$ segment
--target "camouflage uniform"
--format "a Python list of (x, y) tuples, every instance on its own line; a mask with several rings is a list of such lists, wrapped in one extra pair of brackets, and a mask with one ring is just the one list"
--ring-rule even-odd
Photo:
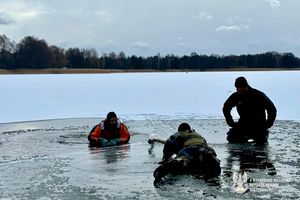
[[(174, 134), (167, 140), (163, 150), (163, 158), (159, 167), (155, 171), (153, 176), (157, 179), (161, 178), (169, 173), (178, 174), (191, 174), (200, 176), (206, 179), (211, 177), (218, 176), (221, 170), (220, 167), (220, 161), (215, 157), (217, 156), (214, 150), (209, 146), (204, 138), (193, 130), (188, 130), (186, 131), (178, 132)], [(177, 155), (174, 159), (170, 158), (175, 154)]]

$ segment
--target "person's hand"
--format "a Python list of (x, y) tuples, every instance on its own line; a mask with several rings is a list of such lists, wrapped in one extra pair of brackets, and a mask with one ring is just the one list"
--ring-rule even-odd
[(96, 139), (98, 140), (98, 144), (101, 148), (102, 147), (108, 146), (109, 142), (108, 140), (103, 138)]
[(114, 146), (118, 143), (114, 140), (110, 140), (109, 142), (109, 146)]

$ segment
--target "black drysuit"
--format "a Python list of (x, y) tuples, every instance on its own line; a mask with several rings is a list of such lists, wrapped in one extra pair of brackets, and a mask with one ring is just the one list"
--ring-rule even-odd
[[(267, 141), (268, 137), (268, 130), (273, 124), (275, 120), (277, 111), (272, 101), (262, 92), (258, 90), (254, 89), (249, 86), (247, 90), (241, 93), (235, 92), (228, 98), (224, 104), (223, 109), (223, 113), (225, 117), (227, 123), (231, 128), (227, 134), (228, 134), (227, 140), (232, 143), (246, 142), (249, 139), (254, 139), (255, 142), (259, 143), (263, 143)], [(238, 122), (234, 122), (233, 117), (232, 119), (231, 111), (235, 106), (240, 117)], [(266, 110), (267, 112), (267, 118), (266, 115)]]

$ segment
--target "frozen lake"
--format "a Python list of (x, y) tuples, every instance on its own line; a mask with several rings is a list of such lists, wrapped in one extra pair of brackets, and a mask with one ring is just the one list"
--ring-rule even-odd
[[(300, 142), (300, 123), (292, 121), (277, 121), (270, 134), (269, 145), (265, 147), (257, 147), (250, 145), (239, 145), (227, 144), (225, 137), (227, 128), (224, 120), (184, 118), (184, 121), (188, 121), (194, 129), (201, 133), (215, 150), (221, 162), (222, 173), (219, 177), (211, 182), (207, 182), (188, 176), (178, 176), (170, 177), (169, 181), (160, 187), (154, 187), (153, 183), (154, 179), (152, 174), (161, 159), (163, 146), (159, 144), (152, 146), (147, 143), (149, 136), (153, 134), (161, 138), (167, 138), (183, 120), (181, 119), (164, 120), (153, 118), (142, 120), (129, 120), (125, 121), (133, 135), (129, 144), (115, 147), (90, 149), (86, 140), (87, 134), (93, 126), (98, 122), (98, 118), (78, 118), (75, 119), (52, 120), (7, 124), (0, 125), (0, 199), (134, 199), (222, 199), (298, 199), (300, 194), (300, 171), (299, 166)], [(232, 191), (233, 179), (232, 174), (240, 169), (245, 170), (249, 178), (255, 180), (250, 187), (250, 191), (244, 194), (237, 194)], [(277, 175), (270, 175), (266, 169), (268, 165), (274, 165)]]
[(133, 73), (125, 74), (49, 75), (0, 75), (0, 90), (1, 94), (0, 103), (0, 123), (8, 122), (80, 117), (94, 117), (105, 116), (108, 111), (115, 110), (123, 119), (134, 118), (138, 118), (150, 115), (155, 115), (180, 116), (187, 115), (197, 116), (201, 118), (213, 118), (222, 119), (222, 107), (224, 102), (231, 93), (235, 90), (234, 85), (235, 78), (239, 76), (245, 76), (248, 80), (250, 85), (266, 93), (278, 108), (278, 119), (300, 120), (300, 108), (298, 104), (300, 97), (300, 93), (298, 91), (300, 87), (300, 71), (286, 71), (284, 72), (215, 72), (181, 73)]
[[(212, 72), (190, 73), (144, 73), (81, 75), (0, 75), (1, 108), (0, 123), (0, 199), (256, 199), (297, 199), (300, 195), (300, 158), (300, 109), (297, 103), (300, 96), (297, 91), (300, 87), (300, 72), (295, 71), (287, 72)], [(202, 134), (216, 151), (221, 162), (222, 172), (220, 178), (207, 182), (188, 176), (171, 177), (162, 187), (154, 187), (152, 174), (162, 156), (162, 145), (158, 144), (152, 146), (147, 143), (147, 139), (152, 135), (165, 139), (175, 132), (178, 125), (183, 121), (189, 122), (196, 131)], [(259, 89), (266, 93), (278, 108), (278, 119), (270, 131), (269, 145), (260, 148), (252, 145), (234, 145), (226, 143), (226, 133), (228, 129), (221, 112), (223, 103), (234, 90), (233, 83), (237, 76), (245, 76), (252, 87)], [(129, 128), (132, 135), (130, 143), (122, 146), (97, 149), (88, 148), (87, 134), (96, 123), (111, 110), (116, 111)], [(244, 169), (253, 181), (249, 187), (250, 191), (244, 194), (237, 194), (232, 191), (233, 178), (232, 174), (240, 169)], [(275, 167), (276, 174), (270, 174), (266, 168), (271, 165)]]

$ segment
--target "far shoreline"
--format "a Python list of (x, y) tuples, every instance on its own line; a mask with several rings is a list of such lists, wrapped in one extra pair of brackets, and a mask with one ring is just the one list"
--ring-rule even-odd
[(258, 71), (299, 71), (300, 69), (300, 68), (238, 68), (216, 69), (207, 69), (203, 70), (197, 69), (169, 69), (165, 70), (145, 69), (124, 69), (126, 70), (118, 69), (88, 69), (80, 68), (76, 69), (72, 68), (49, 68), (47, 69), (18, 69), (12, 70), (0, 69), (0, 75), (19, 74), (74, 74), (99, 74), (122, 73), (151, 73), (155, 72), (159, 73), (168, 72), (235, 72)]

